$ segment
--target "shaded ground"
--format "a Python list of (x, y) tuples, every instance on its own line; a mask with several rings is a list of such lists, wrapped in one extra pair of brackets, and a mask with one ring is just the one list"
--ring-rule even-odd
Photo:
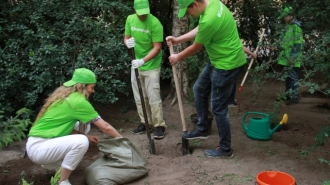
[[(191, 155), (181, 156), (181, 123), (178, 105), (174, 105), (169, 111), (170, 100), (163, 101), (165, 121), (168, 127), (165, 139), (155, 141), (157, 155), (150, 155), (148, 151), (148, 141), (146, 135), (132, 135), (131, 131), (139, 124), (137, 115), (133, 104), (127, 113), (120, 113), (120, 109), (127, 100), (121, 100), (110, 108), (96, 106), (102, 117), (122, 132), (123, 136), (129, 138), (139, 149), (146, 161), (149, 171), (148, 175), (128, 184), (132, 185), (149, 184), (176, 185), (219, 184), (227, 185), (229, 184), (236, 185), (254, 184), (258, 173), (268, 170), (281, 171), (291, 174), (295, 179), (298, 185), (319, 185), (326, 180), (330, 180), (329, 164), (319, 162), (320, 157), (330, 161), (329, 138), (325, 141), (324, 146), (318, 148), (308, 155), (300, 154), (315, 142), (315, 137), (322, 127), (329, 125), (329, 100), (319, 94), (311, 95), (303, 91), (301, 93), (301, 104), (287, 106), (283, 103), (279, 107), (280, 113), (278, 117), (278, 123), (285, 112), (289, 117), (288, 126), (273, 134), (270, 141), (261, 141), (249, 139), (245, 134), (241, 119), (247, 111), (272, 112), (274, 108), (274, 102), (276, 95), (285, 87), (283, 82), (275, 82), (264, 86), (260, 92), (254, 94), (255, 88), (246, 83), (239, 98), (241, 104), (240, 108), (230, 108), (230, 117), (232, 133), (232, 145), (235, 156), (231, 159), (204, 158), (203, 150), (216, 147), (219, 141), (214, 121), (211, 135), (208, 140), (190, 142), (194, 151)], [(48, 171), (33, 163), (27, 158), (22, 158), (24, 149), (25, 141), (21, 141), (0, 151), (0, 185), (14, 185), (21, 184), (21, 176), (29, 182), (33, 181), (35, 185), (48, 185), (53, 172)], [(81, 163), (69, 179), (73, 185), (84, 185), (83, 169), (88, 166), (96, 159), (101, 156), (95, 144), (91, 144), (90, 148)], [(189, 131), (193, 128), (189, 115), (195, 113), (192, 103), (184, 102), (184, 111)], [(92, 133), (101, 134), (97, 129), (93, 128)], [(168, 90), (163, 89), (163, 96), (166, 97)]]

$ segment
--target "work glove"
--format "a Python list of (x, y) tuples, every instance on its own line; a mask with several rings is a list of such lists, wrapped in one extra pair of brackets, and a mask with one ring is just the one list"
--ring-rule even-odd
[(135, 46), (135, 42), (133, 37), (131, 37), (131, 38), (126, 40), (126, 46), (129, 48), (133, 48)]
[(144, 60), (142, 59), (134, 59), (136, 60), (132, 60), (132, 68), (134, 69), (138, 68), (144, 64)]

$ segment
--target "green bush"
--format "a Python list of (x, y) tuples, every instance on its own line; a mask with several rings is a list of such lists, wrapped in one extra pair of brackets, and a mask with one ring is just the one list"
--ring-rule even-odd
[(12, 117), (6, 118), (3, 111), (0, 111), (0, 149), (22, 139), (26, 138), (26, 132), (28, 131), (28, 127), (32, 124), (29, 118), (28, 120), (29, 115), (30, 117), (30, 111), (25, 108), (18, 110), (15, 117)]
[(64, 82), (70, 79), (75, 68), (84, 67), (91, 69), (96, 73), (98, 80), (94, 100), (103, 103), (114, 103), (117, 99), (115, 92), (127, 93), (130, 82), (129, 72), (130, 68), (130, 60), (127, 54), (127, 49), (123, 45), (123, 37), (126, 15), (133, 13), (132, 2), (128, 1), (106, 1), (102, 0), (88, 1), (62, 1), (58, 0), (46, 1), (15, 1), (0, 0), (1, 7), (0, 16), (0, 56), (0, 76), (2, 80), (1, 85), (0, 105), (6, 113), (16, 111), (21, 107), (40, 108), (45, 97)]

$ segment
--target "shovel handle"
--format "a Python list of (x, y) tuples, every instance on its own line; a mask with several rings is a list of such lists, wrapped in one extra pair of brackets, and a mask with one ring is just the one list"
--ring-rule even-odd
[[(186, 126), (184, 115), (182, 103), (181, 92), (178, 79), (176, 70), (176, 66), (174, 65), (172, 65), (172, 68), (173, 74), (176, 90), (178, 101), (180, 112), (182, 124), (183, 129), (182, 127), (183, 132), (187, 131)], [(172, 42), (169, 47), (170, 53), (170, 55), (174, 54)]]
[[(149, 146), (149, 150), (150, 154), (156, 154), (154, 141), (153, 140), (151, 137), (150, 130), (149, 126), (147, 113), (146, 110), (142, 88), (140, 78), (140, 77), (137, 67), (134, 71), (138, 87), (140, 97), (141, 101), (143, 114), (144, 116), (146, 129), (150, 147)], [(133, 49), (130, 49), (130, 53), (133, 60), (135, 59), (134, 47)]]

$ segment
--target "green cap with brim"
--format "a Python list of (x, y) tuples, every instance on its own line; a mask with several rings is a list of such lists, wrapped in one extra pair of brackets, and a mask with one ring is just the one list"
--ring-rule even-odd
[(85, 68), (79, 68), (74, 71), (74, 73), (72, 79), (68, 81), (63, 84), (64, 86), (69, 87), (75, 85), (79, 83), (84, 84), (95, 84), (96, 82), (96, 77), (94, 73), (90, 70)]
[(178, 0), (179, 9), (178, 18), (180, 18), (184, 17), (184, 16), (186, 13), (187, 7), (193, 2), (195, 1), (193, 0)]
[(281, 12), (280, 16), (278, 18), (279, 21), (281, 19), (292, 13), (292, 7), (288, 6), (290, 7), (285, 7)]
[(137, 15), (141, 15), (150, 14), (149, 4), (148, 0), (134, 0), (134, 8), (135, 10)]

